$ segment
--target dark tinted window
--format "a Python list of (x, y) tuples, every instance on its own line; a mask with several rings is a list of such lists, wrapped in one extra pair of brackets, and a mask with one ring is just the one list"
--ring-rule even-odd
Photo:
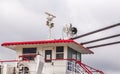
[(63, 59), (64, 55), (64, 47), (62, 46), (58, 46), (60, 47), (56, 47), (56, 59)]
[(81, 60), (81, 53), (69, 47), (68, 46), (67, 58), (79, 60)]
[[(32, 54), (36, 54), (36, 48), (23, 48), (23, 55), (24, 55), (30, 54), (28, 55)], [(23, 59), (23, 60), (27, 59), (32, 60), (34, 60), (34, 56), (24, 56)]]
[(59, 54), (56, 54), (56, 58), (59, 59), (63, 59), (63, 53)]
[(61, 47), (56, 47), (56, 52), (65, 52), (63, 50), (63, 46), (59, 46)]
[(23, 48), (23, 54), (27, 54), (36, 53), (36, 48)]

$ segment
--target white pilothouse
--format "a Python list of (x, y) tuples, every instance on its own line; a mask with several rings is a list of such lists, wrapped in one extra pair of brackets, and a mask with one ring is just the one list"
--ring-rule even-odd
[[(50, 39), (48, 40), (30, 41), (12, 42), (7, 42), (0, 44), (4, 47), (6, 47), (15, 51), (17, 55), (15, 60), (0, 60), (1, 64), (0, 65), (0, 74), (104, 74), (102, 71), (98, 70), (86, 65), (81, 62), (82, 61), (81, 59), (83, 54), (92, 54), (94, 53), (90, 50), (84, 47), (78, 43), (73, 40), (69, 39), (55, 39), (57, 40), (51, 39), (51, 30), (50, 31), (49, 37)], [(48, 17), (47, 25), (50, 29), (55, 25), (51, 22), (53, 18), (55, 18), (55, 16), (48, 13), (45, 13), (49, 16)], [(65, 31), (67, 33), (67, 37), (69, 33), (70, 35), (68, 36), (73, 36), (76, 32), (77, 31), (75, 27), (74, 30), (71, 26), (70, 28), (67, 27)], [(10, 62), (15, 64), (6, 63), (4, 62)]]

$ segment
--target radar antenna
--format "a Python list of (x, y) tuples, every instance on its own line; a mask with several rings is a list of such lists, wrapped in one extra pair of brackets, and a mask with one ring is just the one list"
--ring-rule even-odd
[(49, 28), (49, 39), (51, 39), (51, 30), (54, 26), (54, 22), (53, 24), (52, 20), (57, 17), (47, 12), (44, 13), (49, 16), (47, 18), (46, 24)]

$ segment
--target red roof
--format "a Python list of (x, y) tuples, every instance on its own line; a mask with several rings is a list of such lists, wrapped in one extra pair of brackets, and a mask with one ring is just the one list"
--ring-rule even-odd
[(0, 45), (3, 46), (16, 45), (21, 45), (34, 44), (41, 44), (54, 43), (66, 43), (75, 42), (72, 40), (44, 40), (40, 41), (30, 41), (18, 42), (6, 42)]
[(1, 45), (1, 46), (5, 46), (18, 45), (24, 45), (37, 44), (43, 44), (56, 43), (75, 43), (75, 44), (80, 46), (81, 47), (82, 47), (87, 50), (91, 52), (92, 54), (93, 52), (92, 51), (88, 49), (76, 42), (72, 40), (42, 40), (38, 41), (30, 41), (16, 42), (6, 42), (2, 44)]

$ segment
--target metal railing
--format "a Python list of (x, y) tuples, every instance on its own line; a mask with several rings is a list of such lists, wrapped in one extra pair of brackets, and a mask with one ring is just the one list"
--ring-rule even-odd
[[(84, 64), (82, 62), (74, 59), (51, 59), (53, 63), (52, 66), (53, 66), (53, 68), (55, 68), (54, 71), (58, 72), (57, 71), (60, 71), (61, 68), (63, 68), (66, 69), (67, 74), (105, 74), (102, 71), (92, 68), (93, 67), (87, 66), (86, 64)], [(2, 64), (3, 62), (21, 62), (19, 60), (3, 60), (3, 61), (0, 61)], [(34, 74), (35, 72), (30, 72), (31, 74)], [(28, 61), (28, 60), (25, 60), (25, 61)], [(56, 70), (56, 67), (58, 70)], [(60, 61), (61, 61), (61, 64)], [(62, 72), (62, 69), (61, 72)], [(62, 61), (64, 61), (62, 62)], [(8, 67), (8, 68), (10, 68)], [(14, 69), (13, 70), (14, 71)], [(65, 65), (66, 65), (66, 66)], [(10, 66), (11, 67), (11, 66)], [(48, 68), (48, 67), (47, 67)], [(65, 68), (64, 67), (65, 67)]]
[[(19, 60), (0, 60), (0, 74), (36, 74), (36, 70), (33, 71), (31, 67), (30, 71), (28, 68), (28, 73), (24, 73), (24, 71), (22, 71), (19, 70), (18, 65), (18, 64), (22, 64), (22, 65), (21, 69), (22, 70), (22, 68), (29, 66), (27, 67), (29, 68), (31, 64), (32, 66), (32, 61), (34, 63), (34, 66), (36, 66), (35, 60), (31, 60), (33, 61), (29, 60), (28, 58), (24, 58), (30, 56), (31, 56), (35, 58), (36, 60), (36, 56), (38, 55), (34, 54), (27, 54), (25, 55), (21, 55), (19, 56)], [(26, 64), (27, 66), (25, 66), (23, 65)]]
[[(68, 69), (67, 70), (68, 70), (68, 72), (71, 74), (72, 73), (72, 74), (105, 74), (102, 71), (95, 69), (85, 64), (81, 63), (81, 61), (78, 61), (74, 59), (68, 59)], [(71, 72), (71, 73), (70, 72)]]
[(50, 59), (54, 61), (54, 62), (60, 60), (66, 61), (67, 70), (66, 68), (67, 71), (67, 74), (104, 74), (102, 71), (98, 70), (87, 65), (82, 63), (82, 62), (75, 59)]

